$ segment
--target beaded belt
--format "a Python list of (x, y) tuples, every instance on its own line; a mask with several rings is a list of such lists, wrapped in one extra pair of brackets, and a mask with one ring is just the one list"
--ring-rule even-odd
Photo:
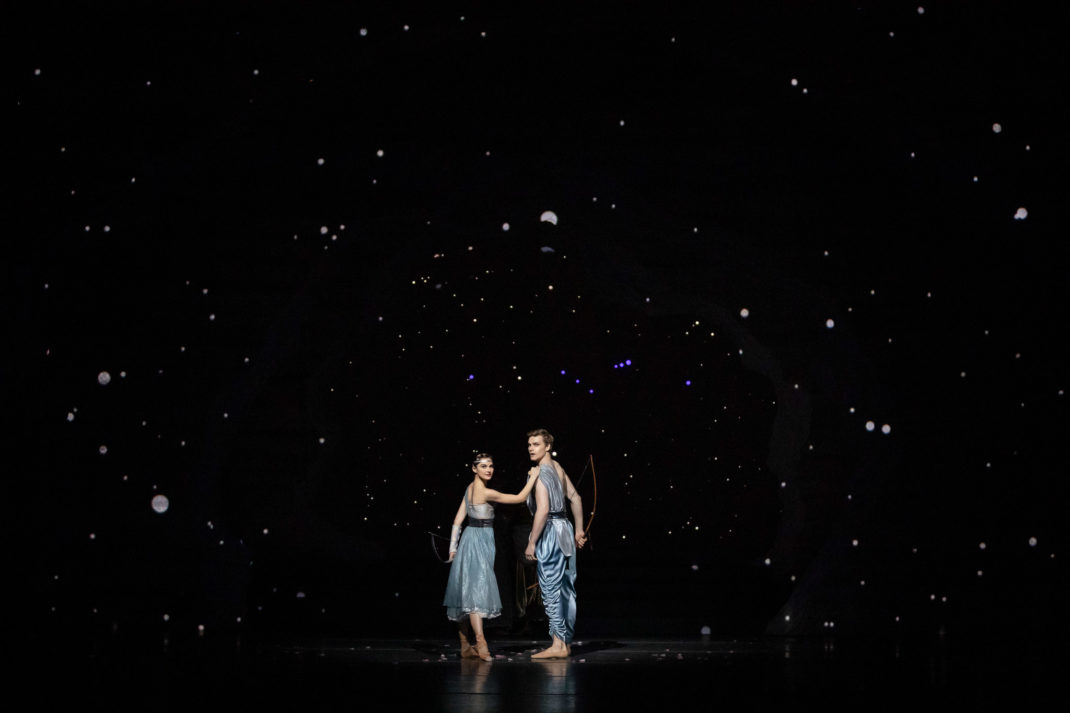
[(470, 518), (468, 522), (468, 527), (482, 527), (484, 528), (489, 527), (493, 527), (494, 522), (493, 518), (485, 519), (472, 519)]
[(568, 519), (568, 515), (566, 511), (558, 511), (556, 512), (550, 512), (547, 517), (551, 519)]

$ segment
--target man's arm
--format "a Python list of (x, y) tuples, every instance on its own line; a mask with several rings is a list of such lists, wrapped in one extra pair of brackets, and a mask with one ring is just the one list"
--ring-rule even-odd
[(540, 479), (535, 488), (536, 510), (533, 520), (531, 532), (529, 536), (528, 543), (525, 554), (528, 559), (534, 559), (534, 555), (535, 545), (538, 541), (545, 526), (549, 510), (549, 499), (545, 484)]
[(574, 519), (575, 538), (577, 547), (582, 548), (586, 541), (584, 526), (582, 503), (582, 498), (576, 490), (568, 477), (567, 473), (565, 473), (565, 492), (570, 504), (570, 508)]

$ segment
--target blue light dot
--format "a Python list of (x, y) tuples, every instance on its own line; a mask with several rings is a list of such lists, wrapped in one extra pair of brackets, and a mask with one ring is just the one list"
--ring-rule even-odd
[(473, 380), (474, 378), (474, 374), (470, 374), (468, 377), (468, 380)]
[(593, 389), (589, 389), (589, 394), (593, 394)]
[(686, 386), (690, 386), (692, 382), (690, 381), (692, 380), (686, 380), (685, 383)]
[(629, 359), (625, 361), (625, 363), (628, 367), (629, 366), (632, 364), (632, 361)]
[(561, 370), (560, 373), (561, 375), (565, 375), (566, 373), (566, 371), (565, 370)]
[(577, 383), (580, 383), (580, 381), (581, 380), (577, 379), (576, 378), (575, 383), (579, 384)]

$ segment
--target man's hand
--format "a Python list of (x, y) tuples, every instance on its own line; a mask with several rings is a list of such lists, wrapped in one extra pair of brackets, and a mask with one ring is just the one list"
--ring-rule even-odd
[(530, 561), (535, 560), (535, 547), (534, 543), (529, 543), (525, 550), (525, 558)]
[(587, 540), (587, 539), (583, 530), (580, 529), (575, 532), (575, 540), (577, 547), (582, 549)]

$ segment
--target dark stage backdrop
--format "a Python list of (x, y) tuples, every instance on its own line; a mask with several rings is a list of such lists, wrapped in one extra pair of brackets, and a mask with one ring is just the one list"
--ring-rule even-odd
[(579, 564), (579, 635), (712, 635), (1031, 631), (1048, 625), (1063, 579), (1056, 539), (1067, 425), (1065, 243), (1065, 53), (1059, 23), (1038, 9), (1005, 3), (716, 3), (702, 14), (659, 7), (643, 13), (461, 4), (430, 11), (340, 3), (22, 4), (4, 20), (6, 116), (16, 159), (5, 183), (15, 367), (6, 372), (19, 454), (32, 454), (15, 473), (18, 543), (29, 551), (27, 620), (78, 631), (184, 636), (234, 630), (272, 635), (450, 634), (440, 605), (447, 571), (431, 550), (448, 531), (477, 449), (495, 453), (499, 488), (517, 490), (526, 471), (525, 431), (542, 426), (555, 433), (557, 455), (597, 514)]

